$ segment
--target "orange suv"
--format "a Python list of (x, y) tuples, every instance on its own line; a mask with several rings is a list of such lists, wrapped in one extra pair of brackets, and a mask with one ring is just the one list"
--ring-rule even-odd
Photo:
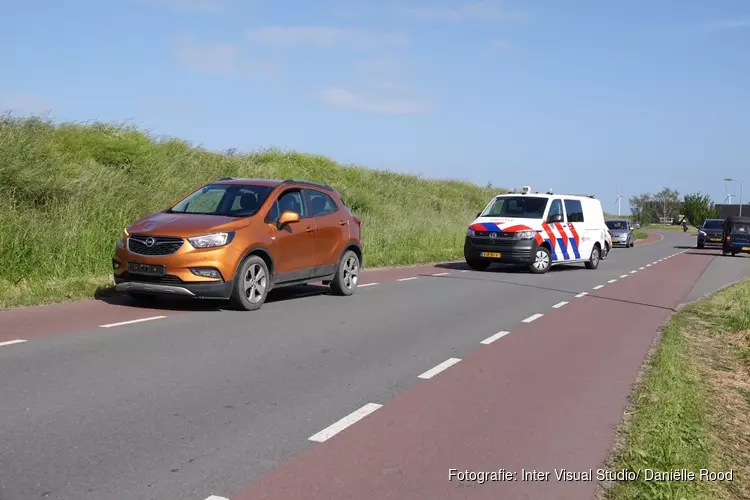
[(229, 300), (235, 308), (257, 311), (265, 301), (268, 293), (272, 288), (318, 281), (329, 284), (333, 294), (347, 296), (353, 294), (358, 284), (362, 257), (360, 220), (353, 216), (336, 191), (327, 185), (304, 181), (221, 178), (184, 197), (169, 209), (149, 215), (126, 228), (117, 243), (112, 262), (116, 289), (141, 300), (154, 295), (174, 295), (186, 297)]

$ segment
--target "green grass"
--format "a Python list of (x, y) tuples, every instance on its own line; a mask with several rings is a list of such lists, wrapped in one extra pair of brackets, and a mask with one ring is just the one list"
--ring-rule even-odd
[(617, 483), (603, 495), (611, 500), (638, 499), (701, 499), (750, 498), (750, 397), (750, 359), (744, 355), (750, 345), (750, 279), (737, 285), (687, 307), (673, 317), (664, 330), (662, 340), (647, 365), (645, 373), (638, 385), (629, 413), (630, 419), (622, 425), (621, 445), (615, 449), (608, 468), (615, 470), (625, 469), (635, 471), (646, 468), (661, 471), (684, 468), (697, 474), (702, 468), (713, 472), (734, 470), (733, 482), (686, 481), (682, 482), (636, 480)]
[(638, 230), (637, 230), (634, 232), (636, 240), (645, 239), (648, 237), (648, 234), (642, 231)]
[(105, 124), (55, 124), (36, 118), (24, 119), (0, 116), (0, 262), (0, 308), (47, 303), (92, 296), (96, 289), (110, 284), (111, 256), (115, 241), (124, 227), (146, 214), (166, 208), (178, 198), (203, 184), (224, 176), (271, 178), (295, 178), (324, 182), (339, 190), (354, 214), (362, 220), (364, 264), (369, 267), (422, 263), (461, 258), (466, 226), (493, 196), (506, 190), (480, 187), (466, 182), (447, 180), (427, 180), (422, 177), (337, 164), (328, 158), (272, 149), (244, 154), (210, 152), (176, 139), (158, 139), (134, 128)]
[[(679, 232), (683, 232), (683, 229), (681, 225), (676, 225), (654, 224), (646, 225), (641, 228), (647, 230), (662, 231)], [(698, 229), (692, 226), (688, 226), (688, 233), (697, 233)]]

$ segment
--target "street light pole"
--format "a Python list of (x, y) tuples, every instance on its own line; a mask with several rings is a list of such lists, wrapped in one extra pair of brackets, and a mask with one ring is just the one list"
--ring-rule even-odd
[(737, 180), (730, 178), (725, 178), (724, 181), (727, 182), (735, 182), (739, 184), (740, 185), (739, 206), (739, 215), (741, 218), (742, 214), (743, 192), (743, 183)]

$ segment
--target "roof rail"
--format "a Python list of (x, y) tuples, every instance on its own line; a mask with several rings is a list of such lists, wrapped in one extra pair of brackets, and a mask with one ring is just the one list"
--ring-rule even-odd
[(321, 183), (314, 182), (310, 181), (290, 179), (286, 179), (280, 184), (298, 184), (321, 188), (329, 191), (334, 192), (335, 190), (331, 186)]

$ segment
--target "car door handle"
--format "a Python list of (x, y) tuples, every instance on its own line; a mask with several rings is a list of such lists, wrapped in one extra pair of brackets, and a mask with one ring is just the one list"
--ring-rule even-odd
[(314, 229), (311, 227), (307, 227), (306, 230), (307, 233), (309, 233), (313, 232)]
[(349, 223), (348, 222), (347, 220), (341, 220), (340, 223), (341, 226), (343, 226)]

